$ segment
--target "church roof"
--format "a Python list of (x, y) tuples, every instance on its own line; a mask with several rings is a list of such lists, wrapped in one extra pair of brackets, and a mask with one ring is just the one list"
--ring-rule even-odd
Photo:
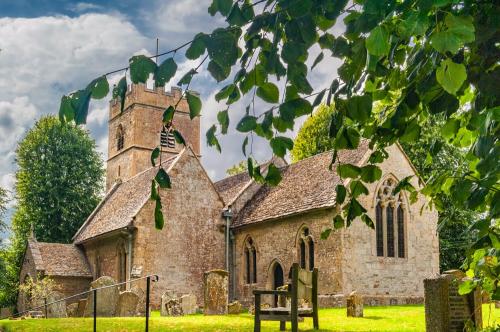
[[(150, 197), (151, 183), (158, 169), (157, 167), (152, 167), (123, 182), (118, 182), (111, 188), (103, 199), (72, 239), (78, 244), (95, 237), (130, 226), (135, 216)], [(183, 152), (161, 163), (165, 170), (171, 167)]]
[(225, 204), (229, 204), (240, 192), (251, 179), (247, 171), (231, 176), (214, 183), (216, 189), (219, 193)]
[[(330, 151), (313, 156), (281, 168), (282, 180), (278, 186), (274, 187), (263, 185), (239, 212), (233, 222), (233, 228), (256, 223), (267, 220), (275, 219), (317, 209), (335, 206), (335, 186), (342, 182), (334, 169), (330, 172), (329, 167), (333, 153)], [(338, 157), (343, 163), (359, 164), (368, 150), (368, 141), (362, 141), (356, 150), (344, 150), (339, 152)]]
[(73, 244), (50, 243), (38, 242), (33, 239), (28, 239), (28, 245), (33, 257), (33, 262), (37, 272), (42, 272), (46, 275), (51, 276), (78, 277), (92, 277), (88, 263), (82, 251)]

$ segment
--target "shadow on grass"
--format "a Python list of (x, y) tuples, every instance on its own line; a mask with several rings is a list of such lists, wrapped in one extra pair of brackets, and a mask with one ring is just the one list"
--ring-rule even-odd
[(375, 320), (379, 320), (384, 319), (384, 317), (376, 316), (365, 316), (362, 318), (366, 319)]

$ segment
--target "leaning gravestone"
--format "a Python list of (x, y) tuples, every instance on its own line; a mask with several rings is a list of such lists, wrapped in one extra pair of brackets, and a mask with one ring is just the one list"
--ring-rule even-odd
[(77, 314), (78, 307), (78, 303), (76, 302), (71, 304), (70, 304), (66, 306), (66, 310), (68, 318), (69, 317), (78, 317)]
[(131, 317), (136, 316), (137, 312), (137, 306), (139, 299), (138, 295), (131, 291), (119, 292), (119, 296), (116, 311), (116, 317)]
[(78, 302), (78, 304), (76, 312), (76, 317), (84, 317), (86, 307), (87, 299), (80, 299)]
[(162, 294), (161, 301), (160, 315), (163, 316), (169, 316), (168, 308), (167, 303), (171, 300), (176, 298), (176, 296), (173, 290), (167, 290)]
[(438, 277), (424, 280), (426, 329), (427, 332), (462, 332), (466, 324), (470, 319), (477, 329), (482, 329), (482, 302), (479, 290), (463, 296), (458, 294), (458, 286), (464, 275), (461, 271), (454, 270), (448, 271)]
[(356, 292), (354, 291), (349, 294), (346, 300), (347, 304), (347, 317), (363, 317), (363, 297)]
[(195, 314), (197, 310), (197, 303), (196, 296), (192, 294), (186, 294), (182, 296), (179, 299), (183, 314)]
[(66, 303), (67, 302), (63, 301), (55, 302), (57, 301), (65, 297), (64, 296), (64, 295), (58, 292), (52, 292), (47, 298), (47, 303), (49, 303), (49, 305), (47, 305), (47, 318), (66, 318), (67, 316), (66, 307)]
[(240, 302), (238, 301), (234, 301), (228, 304), (228, 314), (240, 314), (242, 310), (242, 306)]
[[(117, 286), (113, 286), (108, 288), (97, 290), (97, 307), (96, 311), (98, 316), (103, 317), (111, 317), (115, 316), (116, 311), (116, 307), (118, 300), (119, 294), (119, 290)], [(91, 290), (98, 288), (112, 285), (116, 283), (114, 279), (108, 276), (104, 276), (97, 279), (91, 283)], [(93, 293), (95, 292), (91, 292), (87, 300), (85, 312), (86, 317), (93, 315), (93, 302), (94, 304)]]
[(139, 315), (145, 315), (146, 310), (145, 309), (145, 293), (143, 289), (136, 285), (131, 288), (131, 291), (138, 295), (138, 301), (137, 308), (136, 310)]
[(224, 270), (213, 270), (204, 273), (204, 314), (206, 315), (227, 314), (228, 298), (228, 272)]

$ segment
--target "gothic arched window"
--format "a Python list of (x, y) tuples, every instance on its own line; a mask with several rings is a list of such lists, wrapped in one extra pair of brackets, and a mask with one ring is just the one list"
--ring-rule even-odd
[(312, 270), (314, 267), (315, 262), (314, 259), (314, 242), (312, 238), (310, 236), (309, 238), (309, 244), (308, 242), (309, 250), (309, 270)]
[(312, 236), (311, 236), (307, 227), (299, 229), (298, 245), (298, 249), (299, 263), (301, 268), (304, 269), (313, 270), (315, 262), (314, 243)]
[(397, 184), (397, 180), (391, 177), (385, 180), (380, 187), (377, 193), (377, 201), (375, 209), (376, 223), (375, 227), (376, 235), (376, 252), (377, 256), (396, 257), (403, 258), (406, 256), (405, 209), (401, 192), (394, 194), (394, 189)]
[(252, 284), (257, 282), (257, 256), (255, 246), (252, 238), (248, 237), (245, 243), (244, 254), (245, 264), (245, 268), (246, 284)]
[[(118, 262), (118, 279), (120, 283), (126, 281), (127, 275), (127, 254), (126, 252), (124, 243), (120, 243), (118, 246), (117, 250)], [(120, 288), (123, 289), (125, 288), (123, 284)]]
[(301, 238), (299, 241), (300, 241), (299, 245), (300, 251), (300, 267), (303, 269), (307, 268), (306, 267), (306, 247), (304, 239)]
[(122, 125), (119, 125), (116, 134), (116, 141), (117, 151), (120, 151), (124, 146), (124, 136), (125, 134)]

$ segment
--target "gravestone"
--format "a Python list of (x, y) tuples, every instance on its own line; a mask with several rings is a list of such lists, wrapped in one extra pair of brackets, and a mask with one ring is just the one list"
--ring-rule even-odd
[(180, 303), (182, 310), (183, 314), (195, 314), (197, 310), (197, 303), (196, 296), (192, 294), (186, 294), (180, 297)]
[(88, 299), (80, 299), (78, 302), (77, 310), (76, 313), (76, 317), (84, 317), (87, 300)]
[(242, 306), (240, 302), (238, 301), (234, 301), (228, 304), (228, 314), (240, 314), (242, 309)]
[(119, 293), (118, 301), (116, 311), (116, 317), (132, 317), (137, 315), (137, 306), (139, 299), (138, 295), (131, 291), (125, 291)]
[(346, 300), (347, 308), (347, 317), (363, 317), (363, 297), (355, 291), (354, 291), (349, 294), (349, 295)]
[[(97, 309), (96, 307), (97, 316), (102, 317), (111, 317), (115, 316), (116, 310), (119, 294), (119, 290), (117, 286), (107, 288), (98, 290), (97, 291)], [(114, 279), (108, 276), (104, 276), (97, 279), (91, 283), (90, 290), (98, 288), (112, 285), (116, 283)], [(92, 291), (88, 296), (87, 300), (85, 312), (85, 316), (89, 317), (93, 315), (94, 296)]]
[(224, 270), (213, 270), (204, 273), (204, 314), (208, 315), (227, 314), (228, 300), (228, 272)]
[(166, 316), (181, 316), (184, 314), (183, 313), (180, 301), (178, 298), (172, 298), (165, 303), (165, 308)]
[(437, 277), (424, 280), (426, 329), (427, 332), (462, 332), (466, 323), (470, 320), (475, 326), (478, 329), (482, 328), (482, 303), (479, 289), (467, 295), (458, 295), (458, 286), (464, 275), (461, 271), (454, 270), (448, 271)]
[(131, 288), (131, 291), (138, 295), (138, 302), (136, 310), (139, 315), (145, 315), (146, 310), (145, 307), (145, 291), (141, 288), (138, 286), (136, 285)]
[(53, 303), (47, 305), (47, 318), (66, 318), (67, 316), (66, 307), (66, 303), (67, 302), (63, 301), (55, 302), (57, 301), (65, 297), (64, 296), (64, 295), (58, 292), (54, 291), (47, 298), (47, 303)]
[(67, 305), (66, 310), (68, 318), (69, 317), (78, 317), (77, 314), (78, 306), (78, 302), (77, 302)]
[(160, 315), (163, 316), (169, 316), (168, 308), (167, 303), (171, 300), (175, 299), (177, 297), (176, 296), (173, 290), (168, 290), (164, 292), (161, 298), (161, 302)]
[(7, 307), (5, 307), (0, 309), (0, 318), (4, 318), (12, 316), (12, 312), (11, 308)]

